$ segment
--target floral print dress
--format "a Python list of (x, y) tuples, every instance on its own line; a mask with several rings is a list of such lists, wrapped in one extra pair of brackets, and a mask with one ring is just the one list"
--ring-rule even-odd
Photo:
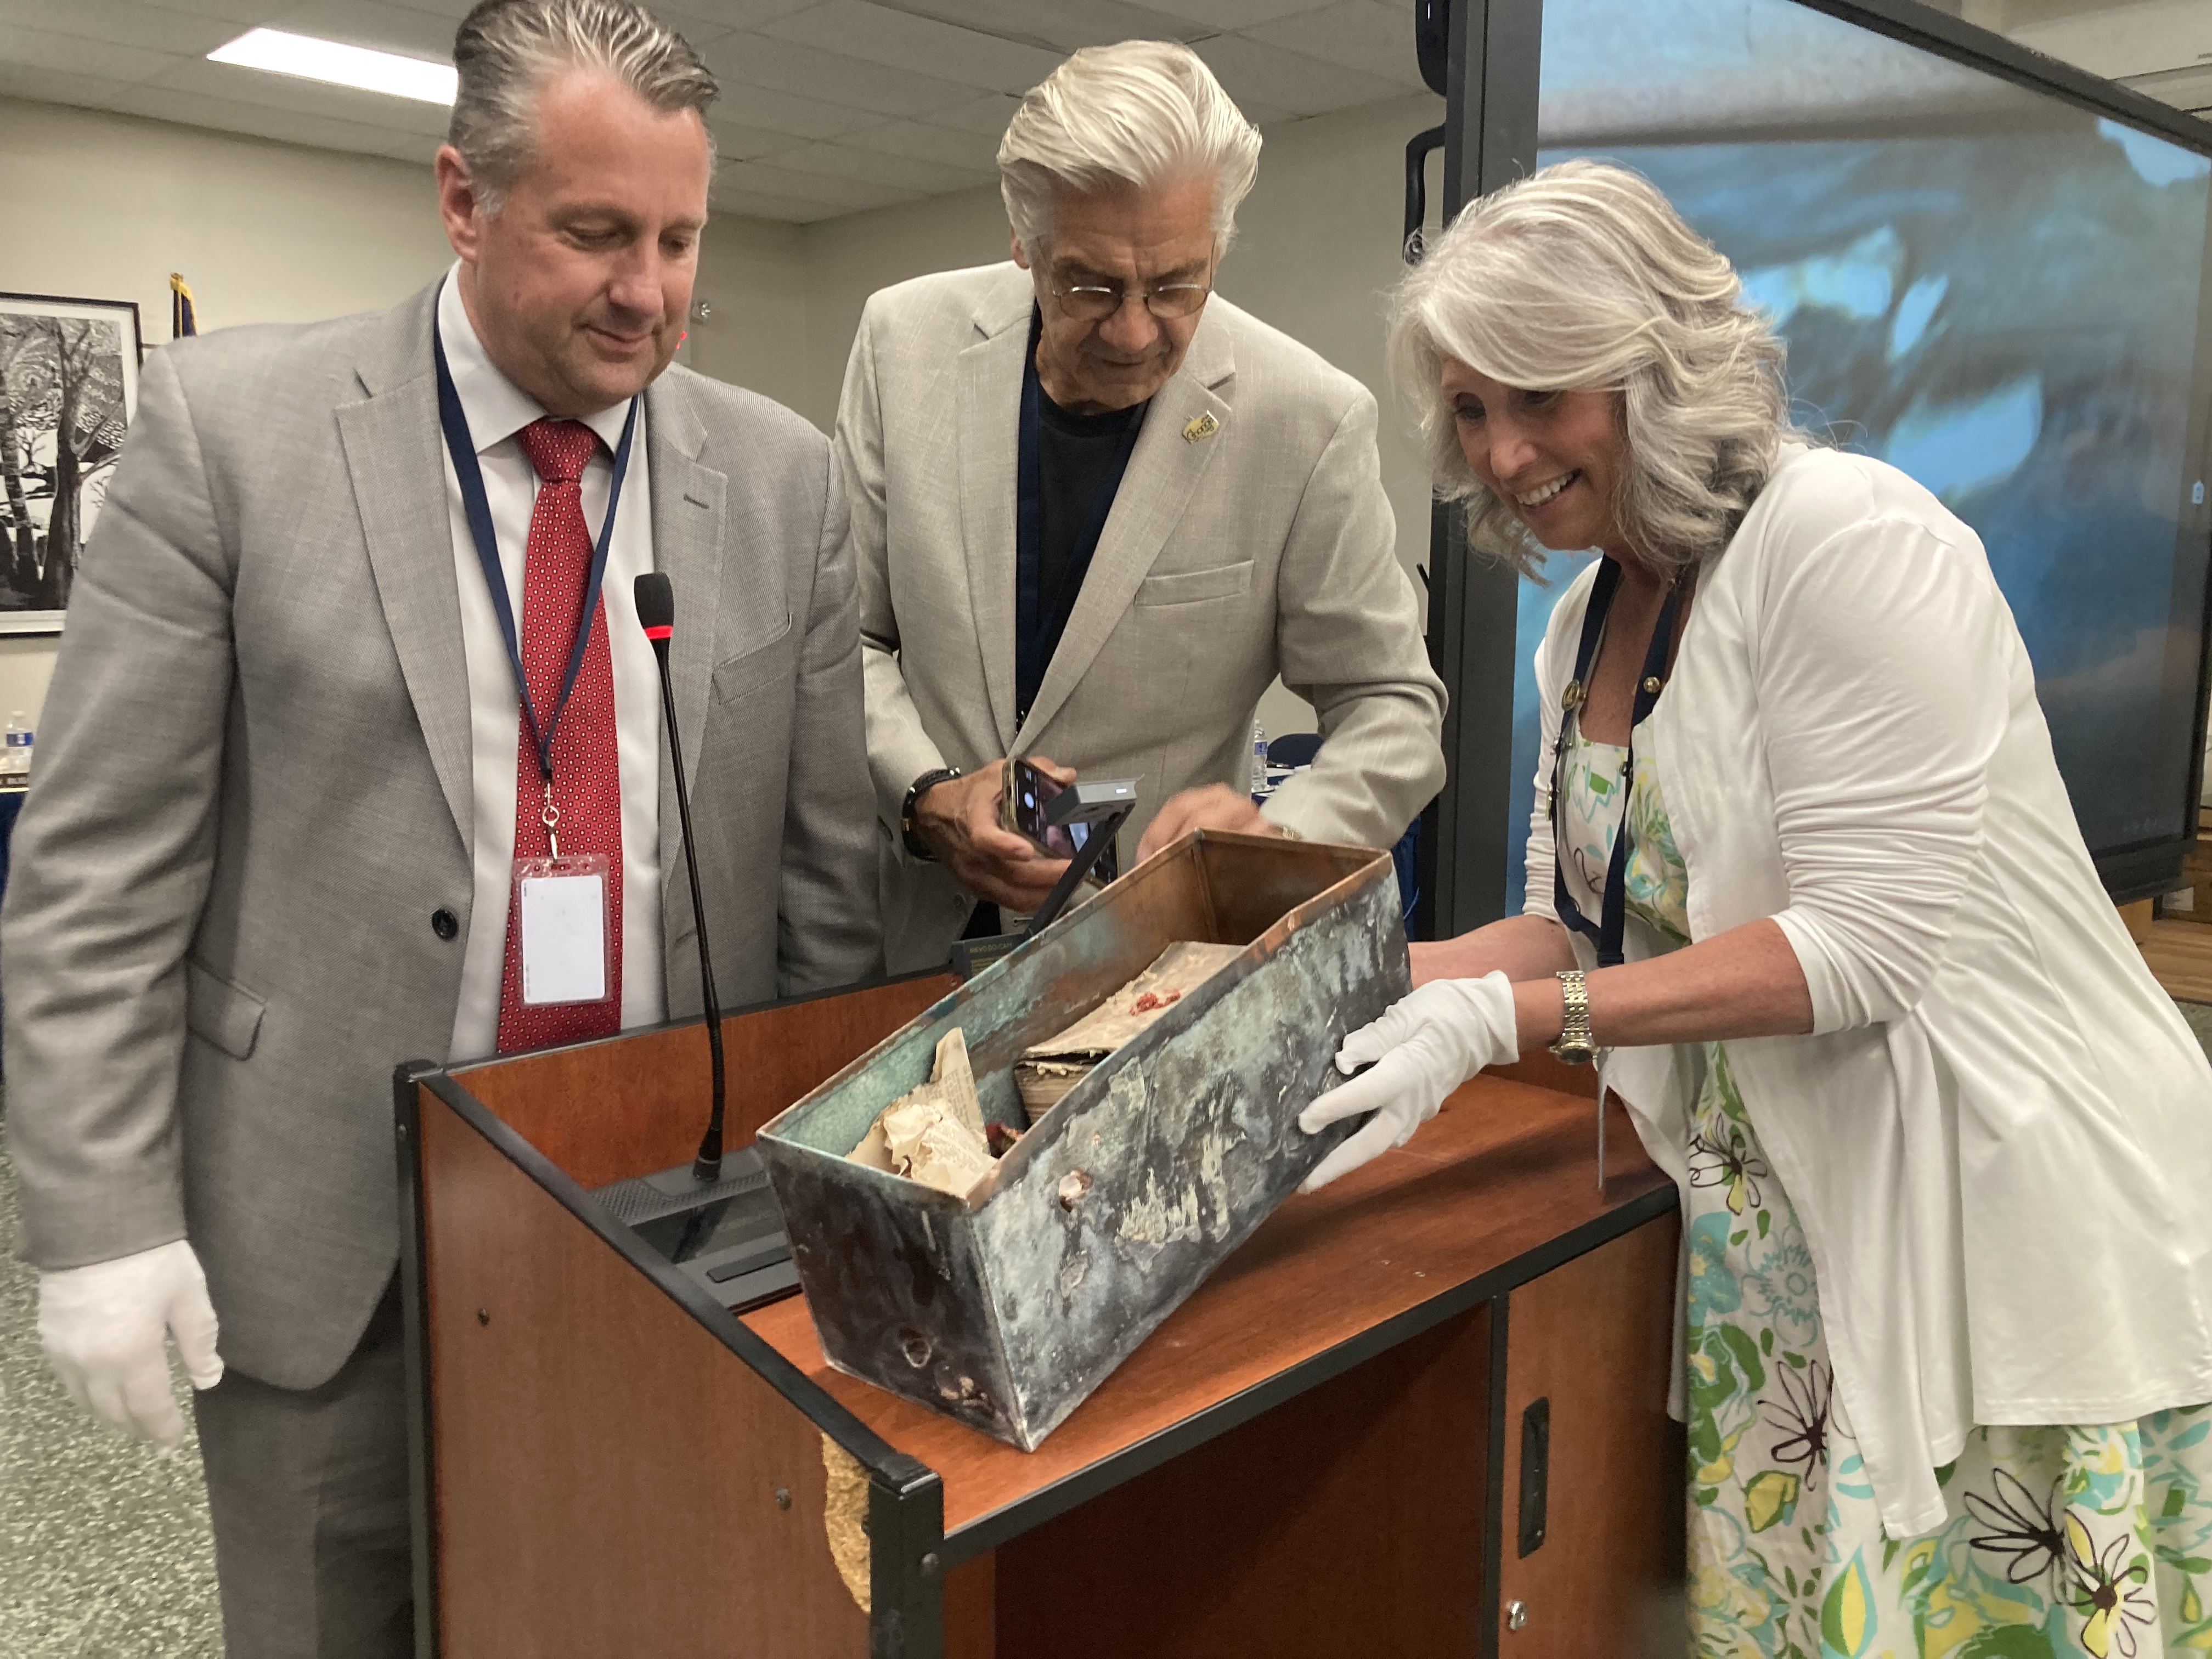
[[(1683, 1217), (1688, 1263), (1685, 1345), (1688, 1443), (1689, 1654), (1698, 1659), (2123, 1659), (2212, 1651), (2212, 1408), (2199, 1405), (2114, 1425), (1975, 1428), (1955, 1462), (1936, 1472), (1948, 1509), (1942, 1526), (1905, 1540), (1887, 1539), (1842, 1404), (1835, 1398), (1811, 1255), (1789, 1196), (1773, 1174), (1730, 1073), (1725, 1044), (1709, 1043), (1689, 1127)], [(1686, 880), (1651, 763), (1639, 754), (1632, 781), (1621, 777), (1626, 751), (1575, 736), (1561, 761), (1562, 842), (1577, 902), (1601, 893), (1627, 791), (1627, 908), (1668, 949), (1687, 942)]]

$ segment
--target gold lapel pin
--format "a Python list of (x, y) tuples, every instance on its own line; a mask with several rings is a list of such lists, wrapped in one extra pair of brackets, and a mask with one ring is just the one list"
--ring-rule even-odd
[(1182, 436), (1188, 442), (1195, 444), (1211, 436), (1219, 429), (1220, 423), (1211, 411), (1199, 415), (1185, 424), (1182, 430)]

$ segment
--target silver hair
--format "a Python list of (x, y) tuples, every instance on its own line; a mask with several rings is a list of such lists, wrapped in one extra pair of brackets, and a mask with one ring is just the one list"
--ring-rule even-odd
[(1395, 293), (1389, 350), (1394, 384), (1419, 419), (1438, 496), (1467, 503), (1469, 543), (1532, 574), (1546, 551), (1468, 467), (1440, 380), (1443, 362), (1452, 358), (1506, 386), (1524, 390), (1604, 389), (1616, 392), (1626, 457), (1613, 513), (1637, 556), (1664, 573), (1697, 566), (1722, 550), (1774, 469), (1781, 440), (1806, 436), (1789, 422), (1784, 347), (1765, 315), (1741, 302), (1740, 281), (1727, 258), (1685, 223), (1662, 194), (1643, 176), (1618, 166), (1579, 160), (1554, 164), (1468, 204), (1401, 281)]
[(1213, 224), (1218, 252), (1225, 252), (1233, 237), (1235, 212), (1255, 180), (1261, 138), (1195, 52), (1177, 42), (1132, 40), (1079, 50), (1022, 99), (997, 151), (1002, 195), (1015, 235), (1031, 258), (1049, 238), (1055, 185), (1085, 193), (1117, 185), (1143, 189), (1181, 175), (1211, 175), (1214, 180)]
[[(453, 56), (459, 79), (447, 140), (466, 163), (483, 210), (494, 216), (532, 161), (537, 136), (535, 112), (538, 95), (553, 74), (570, 67), (602, 70), (619, 79), (651, 106), (667, 113), (692, 109), (702, 118), (719, 94), (718, 82), (686, 40), (643, 7), (625, 0), (484, 0), (468, 13), (457, 32)], [(713, 133), (706, 128), (710, 169), (714, 156)]]

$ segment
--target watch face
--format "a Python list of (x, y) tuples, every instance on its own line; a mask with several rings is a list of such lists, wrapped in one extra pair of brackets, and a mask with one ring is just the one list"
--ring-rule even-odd
[(1552, 1046), (1551, 1052), (1559, 1060), (1569, 1064), (1588, 1064), (1595, 1059), (1596, 1052), (1595, 1044), (1586, 1040), (1563, 1038)]

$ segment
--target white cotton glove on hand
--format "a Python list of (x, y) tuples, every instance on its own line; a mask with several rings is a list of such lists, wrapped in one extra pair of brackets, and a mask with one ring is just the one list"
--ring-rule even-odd
[(1332, 1152), (1302, 1184), (1301, 1192), (1312, 1192), (1411, 1138), (1417, 1128), (1437, 1113), (1444, 1097), (1480, 1069), (1518, 1059), (1517, 1029), (1511, 983), (1502, 971), (1478, 979), (1434, 981), (1415, 990), (1376, 1021), (1347, 1036), (1334, 1062), (1347, 1075), (1372, 1061), (1371, 1069), (1319, 1097), (1299, 1115), (1299, 1127), (1310, 1134), (1344, 1118), (1372, 1112), (1373, 1118)]
[(105, 1421), (167, 1448), (182, 1441), (185, 1426), (172, 1393), (163, 1334), (173, 1332), (187, 1374), (195, 1388), (204, 1390), (219, 1382), (224, 1368), (216, 1350), (217, 1322), (200, 1265), (188, 1242), (180, 1239), (130, 1256), (40, 1274), (39, 1334), (49, 1363), (73, 1399)]

